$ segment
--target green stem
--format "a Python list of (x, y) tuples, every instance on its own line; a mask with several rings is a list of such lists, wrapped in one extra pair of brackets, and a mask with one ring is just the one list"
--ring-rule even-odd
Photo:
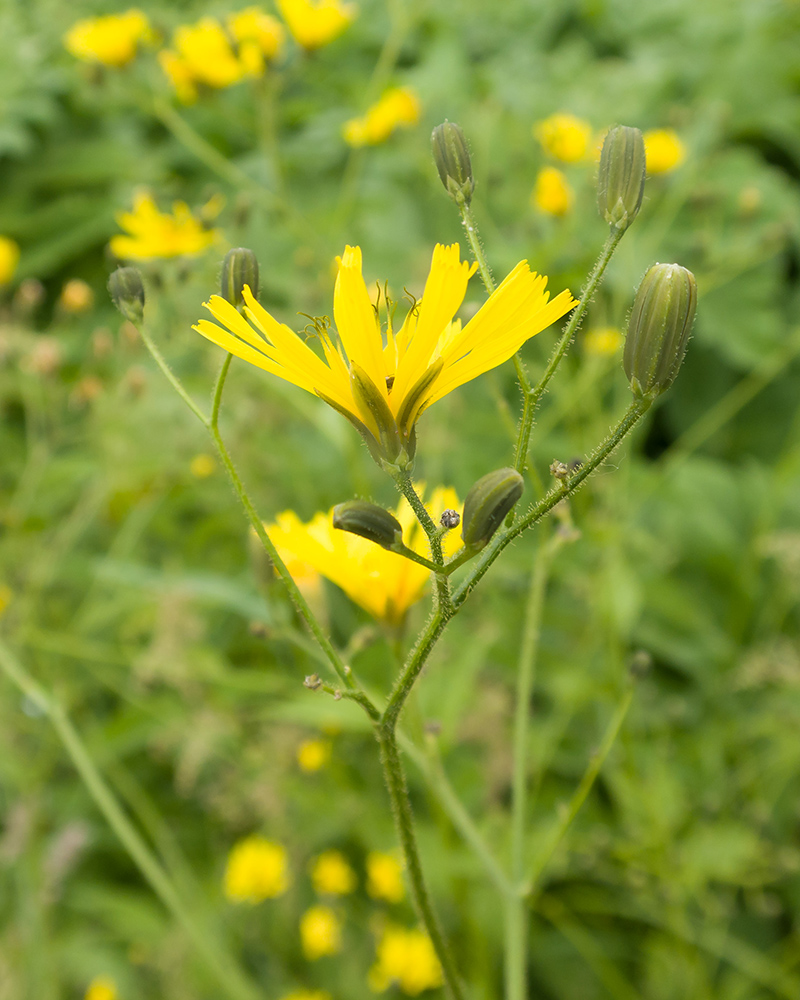
[(401, 473), (396, 476), (396, 483), (411, 507), (428, 538), (436, 574), (434, 578), (436, 587), (437, 605), (449, 616), (451, 609), (450, 585), (446, 575), (438, 571), (444, 567), (444, 559), (442, 545), (442, 531), (437, 527), (416, 491), (408, 473)]
[(400, 714), (415, 682), (422, 670), (433, 648), (440, 637), (453, 613), (438, 607), (434, 611), (409, 658), (407, 663), (394, 685), (382, 717), (382, 725), (395, 728)]
[(578, 304), (571, 314), (560, 339), (553, 352), (543, 375), (535, 387), (523, 391), (524, 397), (523, 412), (519, 427), (514, 462), (514, 466), (519, 472), (523, 472), (527, 462), (530, 437), (536, 408), (549, 383), (569, 348), (608, 264), (620, 241), (624, 232), (613, 229), (609, 235), (599, 257), (588, 277)]
[(0, 642), (0, 667), (9, 679), (48, 717), (88, 791), (121, 843), (152, 889), (175, 919), (179, 923), (220, 986), (231, 1000), (254, 1000), (262, 995), (260, 991), (231, 961), (218, 947), (213, 937), (207, 933), (177, 892), (173, 883), (140, 834), (123, 810), (115, 796), (97, 768), (80, 736), (61, 705), (34, 680), (6, 646)]
[(210, 428), (210, 420), (193, 401), (171, 369), (144, 326), (140, 324), (138, 331), (146, 347), (169, 382), (190, 409), (206, 428)]

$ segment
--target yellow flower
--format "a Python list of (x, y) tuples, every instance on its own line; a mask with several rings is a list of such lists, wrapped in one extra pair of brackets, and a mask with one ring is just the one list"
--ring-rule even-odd
[(295, 41), (307, 51), (312, 51), (332, 41), (342, 33), (353, 20), (357, 11), (355, 5), (334, 0), (277, 0), (278, 7)]
[(137, 9), (132, 9), (121, 15), (109, 15), (79, 21), (72, 26), (64, 37), (64, 45), (72, 55), (84, 61), (99, 62), (107, 66), (120, 67), (129, 63), (135, 57), (139, 43), (152, 39), (152, 31), (145, 15)]
[(420, 103), (416, 94), (411, 88), (389, 88), (381, 97), (379, 101), (368, 109), (364, 116), (349, 120), (344, 126), (343, 133), (348, 144), (354, 147), (383, 143), (398, 127), (414, 125), (420, 120)]
[(426, 990), (440, 987), (443, 983), (442, 970), (430, 939), (427, 934), (418, 929), (407, 930), (399, 926), (389, 925), (384, 928), (376, 949), (377, 962), (369, 972), (369, 985), (375, 992), (381, 992), (396, 983), (405, 994), (414, 996)]
[(7, 284), (12, 280), (16, 271), (20, 255), (20, 249), (17, 243), (11, 238), (4, 236), (0, 236), (0, 286)]
[[(321, 769), (329, 761), (331, 754), (331, 741), (315, 738), (303, 741), (298, 748), (296, 757), (300, 768), (307, 773), (312, 773)], [(297, 560), (292, 560), (292, 565), (286, 563), (296, 583), (300, 586), (299, 576), (303, 576), (295, 570), (305, 565)], [(316, 571), (311, 570), (317, 579), (319, 578)]]
[(84, 1000), (117, 1000), (118, 994), (115, 982), (110, 977), (100, 976), (93, 979), (90, 983), (85, 994)]
[(351, 893), (355, 890), (357, 882), (355, 873), (342, 853), (336, 850), (328, 850), (319, 855), (314, 861), (311, 868), (311, 878), (315, 891), (321, 895), (346, 895)]
[(232, 902), (256, 904), (266, 899), (280, 896), (289, 888), (290, 880), (287, 853), (283, 846), (256, 835), (245, 838), (233, 846), (228, 858), (224, 878), (224, 889), (226, 897)]
[(213, 474), (216, 468), (216, 463), (211, 455), (204, 453), (200, 453), (191, 460), (190, 467), (190, 472), (195, 478), (202, 479), (207, 478)]
[(217, 239), (217, 231), (205, 229), (183, 202), (174, 202), (172, 214), (160, 213), (150, 192), (141, 191), (135, 194), (133, 211), (119, 214), (117, 218), (120, 225), (130, 235), (117, 235), (110, 240), (111, 251), (117, 257), (124, 260), (141, 260), (199, 254)]
[(247, 42), (256, 42), (260, 51), (267, 60), (274, 60), (279, 56), (285, 39), (285, 30), (277, 19), (265, 13), (258, 7), (249, 7), (228, 17), (228, 26), (232, 35), (240, 45)]
[(171, 50), (163, 50), (158, 53), (158, 59), (163, 71), (170, 81), (179, 100), (184, 104), (192, 104), (197, 98), (197, 89), (194, 76), (190, 67), (186, 60)]
[(586, 155), (592, 133), (591, 127), (587, 122), (567, 113), (556, 113), (534, 125), (534, 134), (546, 151), (555, 158), (566, 163), (573, 163), (582, 160)]
[[(316, 514), (308, 524), (303, 524), (294, 512), (288, 511), (278, 515), (276, 523), (268, 525), (268, 532), (282, 559), (290, 558), (314, 568), (342, 589), (355, 602), (375, 617), (392, 624), (400, 623), (409, 607), (421, 598), (431, 574), (426, 568), (359, 536), (333, 528), (332, 512)], [(406, 500), (402, 499), (395, 513), (403, 528), (403, 540), (407, 546), (421, 554), (426, 553), (427, 539)], [(457, 509), (460, 505), (453, 489), (440, 487), (434, 491), (430, 503), (426, 505), (436, 522), (444, 509)], [(443, 548), (446, 556), (453, 555), (461, 546), (459, 531), (450, 531), (443, 538)]]
[(664, 129), (645, 131), (644, 136), (646, 159), (646, 166), (648, 174), (657, 174), (669, 172), (680, 166), (686, 158), (686, 148), (674, 130)]
[(624, 342), (624, 338), (620, 330), (614, 327), (597, 327), (588, 330), (584, 338), (584, 349), (588, 354), (598, 356), (607, 356), (616, 353)]
[(84, 281), (80, 279), (71, 279), (63, 285), (59, 298), (59, 304), (65, 312), (76, 314), (88, 311), (94, 303), (94, 293), (91, 287)]
[(402, 874), (402, 865), (393, 855), (374, 851), (368, 854), (366, 859), (367, 879), (367, 892), (373, 899), (382, 899), (394, 903), (400, 902), (404, 898), (405, 892)]
[(274, 319), (245, 288), (246, 318), (220, 296), (212, 296), (206, 306), (218, 323), (202, 320), (193, 328), (223, 349), (324, 399), (354, 424), (377, 456), (390, 462), (414, 455), (413, 427), (424, 410), (449, 392), (509, 359), (528, 339), (570, 311), (576, 303), (568, 290), (549, 301), (547, 278), (530, 271), (527, 261), (520, 262), (464, 327), (453, 317), (465, 295), (468, 281), (477, 266), (460, 261), (459, 245), (436, 246), (423, 297), (408, 314), (400, 330), (393, 331), (390, 312), (384, 339), (377, 311), (373, 307), (362, 274), (361, 248), (347, 246), (338, 266), (333, 307), (340, 345), (336, 345), (323, 321), (316, 322), (325, 362), (308, 345), (305, 338)]
[(342, 922), (339, 916), (329, 907), (322, 905), (317, 905), (312, 907), (303, 914), (300, 921), (300, 932), (302, 947), (306, 958), (313, 961), (325, 956), (333, 955), (340, 951), (342, 946)]
[(195, 81), (214, 88), (224, 88), (239, 82), (246, 74), (246, 70), (234, 51), (228, 35), (220, 23), (212, 17), (205, 17), (195, 24), (179, 26), (174, 33), (173, 42), (178, 54)]
[(574, 200), (574, 194), (563, 172), (554, 167), (548, 166), (539, 171), (531, 197), (531, 202), (533, 206), (543, 213), (559, 217), (565, 215), (570, 209)]
[(310, 990), (302, 988), (294, 990), (280, 998), (280, 1000), (331, 1000), (330, 994), (321, 990)]

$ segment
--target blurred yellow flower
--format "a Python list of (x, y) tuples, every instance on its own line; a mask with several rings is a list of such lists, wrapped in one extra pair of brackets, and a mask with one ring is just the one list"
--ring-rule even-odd
[(312, 907), (303, 914), (300, 921), (300, 932), (302, 948), (306, 958), (313, 961), (325, 956), (336, 954), (342, 949), (342, 922), (339, 916), (329, 907), (322, 905), (317, 905)]
[(343, 134), (347, 143), (354, 147), (377, 144), (386, 140), (398, 127), (415, 125), (420, 119), (420, 103), (416, 94), (411, 88), (391, 88), (386, 90), (377, 103), (371, 106), (363, 116), (348, 120), (343, 129)]
[(330, 994), (321, 990), (312, 990), (302, 988), (294, 990), (280, 998), (280, 1000), (331, 1000)]
[(356, 5), (349, 3), (343, 3), (338, 0), (277, 0), (278, 7), (295, 41), (308, 52), (330, 43), (345, 30), (357, 14)]
[(20, 255), (20, 249), (17, 243), (11, 238), (4, 236), (0, 236), (0, 286), (7, 284), (12, 280), (16, 271)]
[(228, 857), (224, 878), (224, 889), (226, 897), (232, 902), (256, 904), (266, 899), (282, 895), (289, 887), (290, 875), (286, 850), (283, 846), (259, 836), (253, 835), (242, 840), (235, 844)]
[(649, 175), (669, 172), (680, 166), (686, 158), (686, 148), (675, 131), (667, 129), (645, 131), (644, 136), (646, 159), (646, 168)]
[(99, 62), (107, 66), (120, 67), (129, 63), (135, 56), (140, 43), (152, 40), (152, 31), (145, 15), (136, 8), (119, 15), (110, 15), (82, 20), (74, 24), (63, 37), (64, 45), (72, 55), (84, 61)]
[(214, 88), (222, 88), (230, 86), (242, 80), (246, 74), (246, 70), (233, 49), (230, 38), (220, 23), (212, 17), (205, 17), (195, 24), (179, 26), (174, 33), (173, 42), (178, 55), (182, 59), (195, 81)]
[(80, 279), (71, 279), (63, 285), (59, 298), (59, 305), (65, 312), (76, 314), (88, 311), (94, 303), (94, 293), (91, 287), (84, 281)]
[(356, 875), (344, 856), (339, 850), (328, 850), (319, 855), (314, 861), (311, 867), (311, 875), (312, 883), (316, 892), (321, 895), (346, 895), (351, 893), (355, 890), (357, 883)]
[(13, 597), (13, 592), (9, 586), (5, 584), (0, 584), (0, 617), (3, 614), (11, 602)]
[[(316, 738), (303, 741), (298, 748), (296, 757), (300, 768), (307, 773), (312, 773), (321, 769), (329, 761), (331, 754), (331, 746), (330, 741)], [(286, 563), (296, 583), (300, 586), (298, 578), (299, 574), (295, 569), (304, 566), (299, 560), (292, 560), (292, 564)], [(312, 570), (315, 577), (319, 578), (318, 574)]]
[(133, 211), (120, 213), (117, 217), (118, 224), (130, 235), (117, 235), (110, 240), (110, 249), (114, 255), (123, 260), (142, 260), (198, 254), (210, 246), (217, 238), (218, 234), (216, 230), (204, 228), (183, 202), (174, 202), (172, 214), (160, 213), (150, 192), (140, 191), (134, 195)]
[[(393, 309), (389, 308), (384, 337), (378, 312), (373, 306), (363, 278), (361, 248), (348, 246), (340, 260), (334, 293), (333, 311), (338, 333), (338, 345), (332, 338), (326, 320), (315, 323), (325, 362), (306, 344), (307, 339), (277, 321), (244, 289), (246, 318), (224, 299), (214, 295), (205, 305), (218, 323), (202, 320), (193, 328), (223, 349), (324, 399), (353, 423), (374, 449), (390, 456), (413, 451), (412, 430), (422, 411), (456, 388), (508, 360), (530, 338), (567, 313), (576, 303), (569, 291), (563, 291), (550, 302), (546, 278), (531, 271), (526, 260), (518, 264), (463, 328), (454, 315), (459, 308), (476, 265), (460, 261), (459, 245), (436, 245), (422, 299), (415, 303), (397, 333), (392, 326)], [(384, 422), (379, 426), (375, 413), (380, 409)], [(354, 390), (354, 375), (360, 391)]]
[(376, 963), (369, 972), (369, 988), (381, 993), (395, 983), (406, 995), (415, 996), (426, 990), (440, 987), (443, 983), (442, 970), (430, 939), (426, 933), (418, 929), (409, 930), (390, 924), (385, 927), (376, 947)]
[(368, 854), (366, 859), (367, 881), (367, 892), (373, 899), (382, 899), (394, 903), (400, 902), (404, 898), (405, 892), (402, 874), (402, 866), (395, 856), (381, 852), (373, 851)]
[(171, 50), (163, 50), (158, 53), (158, 59), (162, 69), (172, 85), (179, 100), (184, 104), (192, 104), (197, 98), (197, 88), (194, 76), (187, 61)]
[(578, 162), (586, 156), (592, 134), (591, 126), (585, 121), (567, 113), (556, 113), (534, 125), (534, 134), (546, 151), (555, 158), (566, 163)]
[(248, 42), (255, 42), (264, 58), (272, 60), (279, 56), (285, 40), (285, 30), (282, 24), (274, 17), (265, 13), (258, 7), (249, 7), (237, 13), (231, 14), (227, 21), (229, 29), (236, 41), (241, 45)]
[(216, 468), (216, 463), (213, 457), (206, 453), (200, 453), (191, 460), (190, 467), (191, 474), (196, 478), (201, 479), (207, 478), (213, 474)]
[(559, 217), (564, 215), (571, 209), (574, 199), (574, 194), (563, 172), (554, 167), (549, 166), (543, 168), (539, 171), (531, 197), (531, 204), (543, 213)]
[[(302, 523), (294, 512), (288, 511), (278, 515), (276, 523), (268, 525), (268, 532), (282, 559), (291, 558), (314, 568), (342, 589), (355, 602), (375, 617), (392, 624), (400, 623), (411, 605), (421, 599), (431, 574), (426, 568), (361, 537), (332, 527), (332, 512), (316, 514), (308, 524)], [(403, 540), (407, 546), (422, 554), (427, 552), (427, 539), (406, 500), (402, 499), (395, 513), (403, 528)], [(460, 509), (460, 504), (453, 489), (440, 487), (433, 492), (430, 502), (426, 506), (436, 522), (445, 508)], [(443, 538), (443, 548), (446, 556), (452, 555), (462, 546), (458, 531), (450, 531)]]
[(624, 336), (618, 328), (612, 327), (596, 327), (588, 330), (584, 338), (584, 349), (588, 354), (596, 356), (609, 356), (617, 352), (624, 342)]
[(105, 976), (101, 976), (93, 979), (90, 983), (85, 993), (84, 1000), (117, 1000), (118, 994), (115, 982), (110, 978)]

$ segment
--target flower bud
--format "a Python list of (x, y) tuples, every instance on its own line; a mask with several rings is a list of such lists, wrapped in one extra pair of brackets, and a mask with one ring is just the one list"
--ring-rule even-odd
[(145, 299), (145, 295), (141, 273), (134, 267), (119, 267), (110, 276), (107, 287), (114, 304), (127, 320), (135, 325), (142, 324)]
[(654, 397), (666, 390), (675, 378), (683, 360), (696, 309), (697, 291), (695, 278), (691, 272), (677, 264), (656, 264), (648, 270), (639, 287), (630, 316), (623, 360), (624, 369), (635, 395), (639, 397)]
[(617, 231), (624, 232), (632, 223), (639, 211), (642, 202), (646, 173), (645, 145), (641, 131), (634, 127), (614, 126), (605, 137), (601, 154), (598, 178), (598, 205), (601, 216)]
[(235, 307), (241, 311), (243, 307), (243, 287), (248, 285), (254, 297), (258, 298), (259, 288), (259, 264), (253, 251), (245, 248), (235, 248), (228, 252), (223, 261), (221, 279), (221, 296)]
[(497, 470), (486, 475), (475, 483), (466, 497), (463, 513), (462, 538), (466, 547), (478, 549), (486, 545), (509, 512), (521, 497), (524, 487), (524, 480), (518, 471), (510, 467)]
[(334, 528), (346, 531), (367, 539), (389, 550), (402, 545), (402, 525), (390, 512), (379, 506), (370, 502), (361, 500), (351, 500), (333, 507), (333, 524)]
[(377, 426), (380, 458), (390, 463), (394, 463), (400, 455), (402, 443), (395, 419), (385, 400), (374, 383), (363, 369), (352, 361), (350, 367), (350, 384), (354, 399), (368, 426), (373, 425)]
[(442, 182), (446, 190), (456, 203), (463, 203), (469, 206), (474, 189), (474, 182), (469, 151), (464, 133), (457, 124), (446, 121), (434, 128), (432, 135), (432, 147), (435, 163)]

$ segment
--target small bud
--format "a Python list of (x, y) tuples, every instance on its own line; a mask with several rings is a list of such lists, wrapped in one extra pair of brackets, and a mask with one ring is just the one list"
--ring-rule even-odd
[(470, 204), (474, 188), (474, 182), (469, 151), (464, 133), (457, 124), (446, 121), (434, 128), (432, 135), (432, 147), (435, 163), (442, 182), (447, 192), (456, 203)]
[(352, 500), (335, 506), (333, 512), (333, 524), (334, 528), (346, 531), (367, 539), (391, 551), (396, 545), (402, 545), (402, 527), (399, 521), (389, 512), (377, 505), (367, 501)]
[(462, 536), (465, 545), (469, 548), (479, 549), (486, 545), (509, 512), (520, 498), (524, 488), (524, 481), (519, 472), (512, 468), (502, 468), (486, 475), (476, 482), (467, 495), (464, 506)]
[(570, 474), (570, 469), (567, 464), (558, 460), (554, 460), (548, 469), (553, 477), (559, 480), (564, 480), (568, 478)]
[(228, 252), (223, 261), (221, 279), (221, 296), (241, 311), (243, 307), (243, 289), (246, 284), (255, 298), (259, 296), (259, 268), (257, 259), (253, 251), (245, 248), (235, 248)]
[(145, 299), (145, 295), (141, 273), (134, 267), (119, 267), (111, 275), (108, 282), (108, 290), (115, 305), (125, 318), (135, 325), (142, 324)]
[(629, 320), (623, 360), (624, 369), (635, 396), (652, 398), (666, 390), (675, 378), (683, 360), (696, 309), (697, 291), (695, 278), (691, 272), (677, 264), (656, 264), (648, 270), (638, 289)]
[(613, 229), (623, 232), (631, 225), (639, 211), (642, 202), (646, 173), (645, 145), (641, 131), (634, 127), (614, 126), (605, 137), (601, 154), (598, 178), (598, 205), (600, 214)]
[(460, 513), (453, 509), (445, 509), (440, 518), (440, 522), (441, 526), (448, 530), (458, 527), (461, 521)]
[(313, 674), (305, 676), (303, 684), (306, 688), (313, 691), (318, 690), (322, 687), (322, 681), (318, 674)]

